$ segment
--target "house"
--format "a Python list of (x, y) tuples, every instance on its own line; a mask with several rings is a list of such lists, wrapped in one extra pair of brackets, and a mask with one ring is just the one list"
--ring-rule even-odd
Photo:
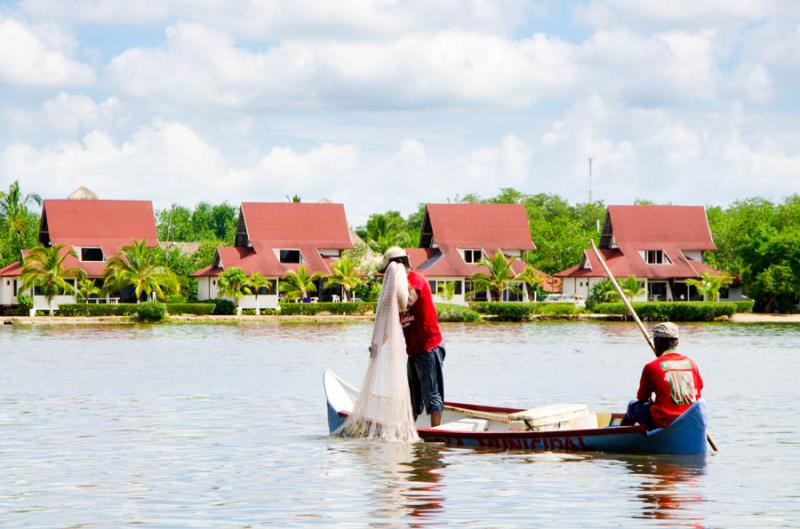
[[(443, 301), (442, 292), (447, 288), (452, 289), (453, 296), (450, 302), (464, 304), (471, 299), (479, 301), (488, 299), (488, 292), (476, 292), (471, 278), (475, 273), (488, 271), (480, 262), (484, 256), (490, 257), (500, 251), (508, 258), (514, 258), (513, 268), (515, 273), (520, 273), (525, 267), (523, 260), (524, 253), (535, 249), (531, 236), (527, 214), (524, 206), (516, 204), (427, 204), (421, 234), (420, 247), (407, 249), (412, 268), (426, 276), (430, 282), (435, 301)], [(521, 283), (511, 281), (519, 290), (509, 289), (503, 292), (503, 301), (528, 301), (527, 291)]]
[[(235, 243), (234, 247), (219, 247), (211, 265), (192, 274), (198, 281), (198, 300), (219, 298), (219, 276), (224, 270), (237, 267), (249, 275), (256, 271), (271, 281), (271, 286), (261, 291), (258, 297), (259, 308), (278, 308), (280, 278), (289, 271), (298, 269), (303, 264), (309, 273), (331, 274), (330, 265), (338, 260), (344, 250), (352, 249), (353, 245), (343, 205), (329, 202), (312, 203), (292, 202), (274, 203), (242, 202), (240, 209)], [(318, 280), (316, 297), (324, 301), (342, 296), (340, 288), (326, 289)], [(242, 296), (239, 304), (240, 308), (255, 308), (256, 300), (254, 295)]]
[[(40, 224), (39, 242), (47, 247), (63, 243), (65, 251), (73, 250), (76, 257), (68, 257), (63, 265), (67, 268), (80, 268), (91, 278), (101, 285), (107, 261), (124, 247), (135, 241), (145, 240), (148, 246), (154, 246), (158, 244), (155, 218), (151, 201), (117, 200), (98, 200), (87, 189), (80, 193), (76, 192), (68, 199), (48, 199), (43, 202)], [(16, 305), (20, 286), (22, 271), (29, 251), (25, 250), (19, 261), (0, 269), (0, 305)], [(48, 304), (46, 298), (34, 292), (34, 308), (47, 310)], [(61, 295), (52, 300), (55, 306), (62, 303), (76, 303), (75, 295)], [(123, 299), (132, 297), (131, 292), (122, 292)]]
[[(632, 276), (644, 283), (644, 291), (634, 300), (641, 301), (663, 301), (702, 300), (696, 289), (686, 283), (686, 279), (697, 278), (703, 274), (723, 274), (717, 270), (704, 263), (704, 252), (716, 250), (708, 224), (705, 208), (701, 206), (683, 206), (631, 205), (627, 206), (609, 206), (600, 240), (599, 248), (611, 271), (618, 280)], [(586, 249), (578, 264), (557, 274), (563, 280), (563, 294), (588, 297), (593, 286), (607, 277), (591, 249)], [(720, 292), (720, 299), (743, 299), (740, 285), (734, 285)]]

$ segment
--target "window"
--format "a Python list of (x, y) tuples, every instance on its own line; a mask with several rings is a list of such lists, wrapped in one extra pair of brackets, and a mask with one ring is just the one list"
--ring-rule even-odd
[(476, 291), (475, 286), (473, 281), (465, 281), (465, 290), (467, 299), (473, 301), (487, 301), (487, 292), (483, 289)]
[(649, 281), (648, 284), (648, 297), (649, 301), (667, 301), (667, 282), (659, 282)]
[(440, 289), (449, 288), (453, 288), (453, 295), (462, 295), (463, 291), (462, 280), (429, 280), (429, 284), (433, 295), (441, 295)]
[(721, 288), (720, 289), (718, 295), (719, 299), (728, 299), (730, 296), (730, 292), (729, 288), (725, 287)]
[(87, 261), (100, 262), (104, 261), (104, 257), (103, 252), (101, 248), (81, 248), (80, 261)]
[(482, 251), (479, 249), (469, 249), (464, 251), (464, 261), (467, 263), (480, 263), (482, 256)]
[(14, 297), (16, 297), (18, 293), (18, 284), (17, 280), (14, 280), (13, 287), (13, 293)]
[(663, 250), (645, 250), (645, 261), (649, 264), (671, 264), (667, 256)]
[(270, 280), (270, 287), (260, 287), (258, 291), (258, 295), (277, 295), (276, 280)]
[(291, 249), (280, 249), (279, 252), (279, 259), (281, 263), (302, 263), (302, 256), (300, 251)]
[(512, 282), (506, 282), (506, 285), (512, 288), (507, 288), (503, 290), (502, 296), (502, 300), (505, 301), (518, 302), (523, 300), (523, 286), (521, 282), (514, 281)]

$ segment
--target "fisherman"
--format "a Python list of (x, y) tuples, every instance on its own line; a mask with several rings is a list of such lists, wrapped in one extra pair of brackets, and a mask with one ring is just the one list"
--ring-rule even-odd
[(442, 342), (442, 337), (429, 283), (423, 275), (412, 271), (406, 251), (399, 247), (391, 247), (384, 252), (381, 273), (394, 261), (402, 263), (408, 272), (409, 297), (407, 310), (401, 313), (400, 318), (406, 344), (406, 351), (408, 356), (407, 369), (414, 421), (422, 414), (424, 408), (431, 417), (430, 422), (432, 427), (440, 425), (444, 404), (444, 387), (442, 367), (446, 354)]
[(629, 403), (622, 425), (645, 424), (649, 429), (666, 427), (689, 408), (701, 395), (703, 382), (696, 365), (694, 361), (678, 352), (679, 334), (678, 326), (670, 322), (656, 324), (652, 330), (656, 359), (644, 366), (636, 399)]

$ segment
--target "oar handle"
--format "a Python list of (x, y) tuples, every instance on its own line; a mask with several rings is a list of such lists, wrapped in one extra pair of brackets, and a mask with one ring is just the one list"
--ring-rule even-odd
[(608, 278), (614, 287), (629, 313), (632, 316), (643, 336), (652, 350), (655, 352), (655, 347), (649, 334), (637, 314), (630, 302), (625, 295), (613, 274), (610, 270), (605, 260), (592, 239), (590, 239), (590, 243), (596, 257), (603, 268)]

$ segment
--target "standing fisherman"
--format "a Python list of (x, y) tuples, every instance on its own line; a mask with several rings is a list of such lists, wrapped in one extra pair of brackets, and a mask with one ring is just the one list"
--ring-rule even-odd
[(424, 408), (430, 416), (431, 427), (439, 426), (444, 408), (444, 387), (442, 367), (446, 353), (442, 343), (442, 337), (429, 283), (423, 275), (412, 271), (406, 251), (398, 247), (390, 247), (384, 254), (381, 272), (392, 262), (402, 263), (408, 271), (409, 297), (407, 310), (401, 313), (400, 319), (405, 339), (408, 358), (407, 369), (414, 419), (421, 415)]

